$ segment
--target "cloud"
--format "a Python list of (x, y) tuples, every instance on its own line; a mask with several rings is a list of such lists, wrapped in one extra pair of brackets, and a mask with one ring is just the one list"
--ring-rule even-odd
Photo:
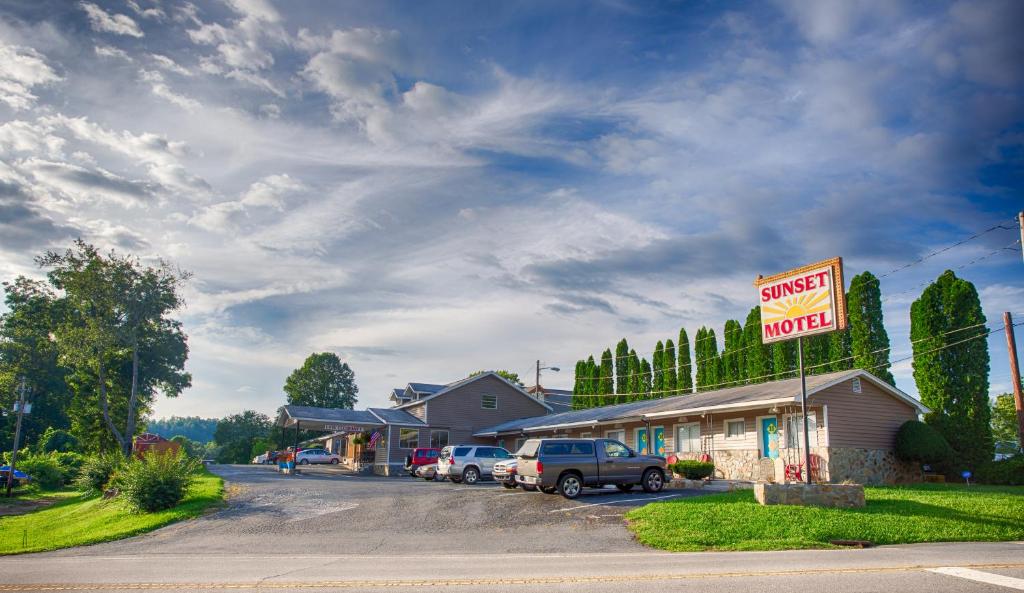
[(144, 8), (135, 0), (126, 0), (126, 3), (131, 10), (143, 18), (152, 19), (160, 21), (165, 20), (167, 17), (166, 13), (158, 6), (148, 8)]
[(51, 245), (55, 242), (68, 239), (80, 233), (75, 228), (56, 221), (54, 217), (45, 212), (36, 204), (26, 181), (20, 178), (9, 168), (0, 167), (0, 248), (13, 251), (25, 251)]
[(124, 50), (109, 46), (95, 46), (94, 49), (96, 55), (101, 57), (122, 59), (127, 62), (134, 62), (133, 58), (127, 54)]
[(177, 106), (187, 111), (195, 111), (203, 107), (198, 101), (175, 92), (166, 84), (165, 79), (161, 73), (156, 71), (140, 70), (140, 77), (150, 84), (153, 94), (164, 99)]
[(33, 48), (0, 44), (0, 100), (15, 110), (25, 110), (35, 105), (38, 97), (32, 93), (33, 88), (62, 80), (46, 62), (45, 57)]
[(194, 75), (194, 73), (180, 65), (172, 59), (162, 54), (149, 54), (149, 58), (161, 69), (183, 76), (190, 77)]
[(253, 183), (237, 200), (218, 203), (200, 209), (189, 219), (190, 223), (207, 230), (220, 233), (231, 233), (245, 221), (259, 223), (258, 211), (274, 210), (282, 213), (285, 209), (287, 199), (310, 189), (286, 174), (281, 175), (271, 175)]
[(74, 202), (88, 202), (94, 200), (108, 200), (123, 206), (138, 206), (151, 200), (157, 189), (152, 183), (124, 178), (101, 168), (91, 169), (68, 163), (31, 158), (22, 163), (23, 169), (31, 173), (35, 181), (44, 185)]
[(95, 4), (83, 1), (79, 3), (79, 7), (86, 12), (91, 26), (94, 31), (111, 33), (139, 38), (143, 37), (144, 33), (135, 21), (129, 16), (122, 14), (110, 14)]

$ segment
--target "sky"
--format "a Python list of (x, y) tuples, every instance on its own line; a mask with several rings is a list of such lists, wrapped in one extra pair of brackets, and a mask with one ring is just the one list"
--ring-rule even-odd
[[(719, 335), (726, 319), (743, 319), (756, 301), (753, 278), (842, 255), (847, 279), (864, 270), (881, 275), (995, 226), (999, 228), (881, 279), (885, 320), (896, 360), (909, 355), (909, 307), (924, 286), (947, 268), (976, 284), (991, 328), (1008, 309), (1024, 321), (1024, 270), (1014, 217), (1024, 203), (1024, 2), (917, 2), (822, 0), (735, 3), (710, 1), (320, 2), (137, 0), (0, 0), (0, 277), (42, 276), (32, 258), (48, 249), (62, 249), (77, 237), (152, 261), (160, 256), (193, 273), (180, 317), (189, 336), (192, 387), (176, 399), (159, 398), (153, 414), (217, 417), (250, 408), (270, 414), (284, 402), (283, 381), (311, 352), (334, 351), (355, 370), (360, 406), (386, 406), (389, 389), (412, 381), (448, 383), (479, 369), (509, 369), (530, 382), (537, 358), (562, 372), (544, 371), (543, 385), (571, 389), (574, 363), (625, 338), (648, 358), (656, 342), (711, 324)], [(990, 339), (992, 393), (1010, 388), (1005, 339), (997, 332)], [(898, 387), (916, 394), (909, 360), (893, 367)]]

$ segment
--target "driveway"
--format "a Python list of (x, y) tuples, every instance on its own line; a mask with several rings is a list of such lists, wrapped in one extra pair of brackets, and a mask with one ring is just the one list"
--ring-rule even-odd
[(614, 489), (588, 490), (574, 502), (557, 495), (506, 489), (491, 481), (471, 486), (402, 477), (387, 478), (352, 474), (336, 468), (320, 467), (304, 468), (302, 475), (284, 476), (268, 466), (211, 466), (212, 470), (225, 478), (229, 497), (229, 508), (196, 520), (184, 522), (125, 541), (55, 552), (72, 555), (211, 553), (293, 553), (366, 555), (537, 552), (640, 552), (648, 550), (634, 541), (621, 516), (630, 509), (651, 501), (698, 495), (697, 491), (666, 490), (660, 494), (622, 493)]

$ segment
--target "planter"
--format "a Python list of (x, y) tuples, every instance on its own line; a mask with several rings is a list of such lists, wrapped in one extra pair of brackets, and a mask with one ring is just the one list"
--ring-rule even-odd
[(858, 484), (810, 484), (798, 483), (780, 484), (760, 482), (754, 485), (754, 492), (756, 500), (763, 505), (797, 505), (801, 506), (810, 505), (837, 508), (862, 508), (866, 505), (863, 486)]

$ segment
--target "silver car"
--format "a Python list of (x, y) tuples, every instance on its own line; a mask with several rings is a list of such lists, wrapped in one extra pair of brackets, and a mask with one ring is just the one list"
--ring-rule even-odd
[(494, 464), (492, 475), (495, 481), (500, 482), (506, 489), (513, 489), (517, 487), (516, 477), (518, 460), (515, 458), (499, 461)]
[(514, 458), (507, 450), (501, 447), (478, 445), (463, 445), (459, 446), (448, 446), (442, 449), (437, 465), (437, 473), (455, 483), (476, 484), (480, 479), (492, 476), (495, 463)]

